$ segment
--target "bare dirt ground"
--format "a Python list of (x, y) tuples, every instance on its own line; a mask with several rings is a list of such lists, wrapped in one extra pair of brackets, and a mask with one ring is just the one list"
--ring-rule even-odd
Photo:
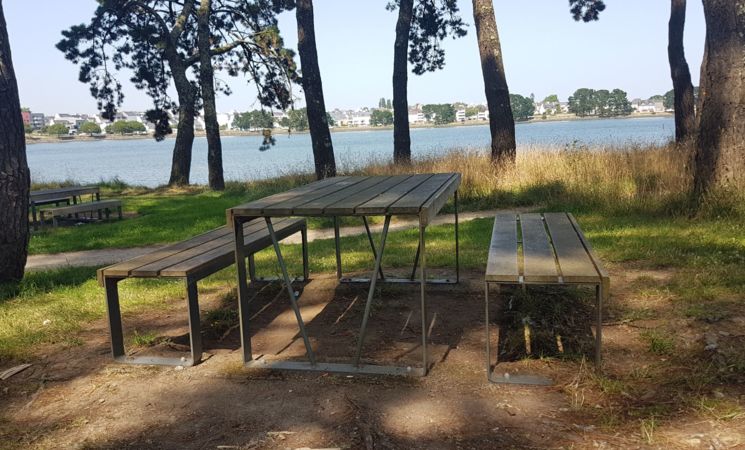
[[(621, 307), (639, 300), (625, 287), (637, 277), (666, 279), (668, 273), (636, 273), (631, 269), (611, 274), (616, 282), (604, 329), (604, 376), (598, 378), (581, 358), (592, 356), (592, 295), (563, 291), (539, 291), (539, 298), (554, 305), (545, 318), (530, 313), (519, 291), (506, 291), (499, 322), (500, 370), (531, 372), (551, 377), (556, 383), (548, 388), (490, 384), (486, 379), (483, 292), (480, 273), (469, 273), (459, 286), (430, 286), (431, 372), (424, 379), (247, 370), (241, 364), (234, 295), (227, 291), (200, 291), (206, 361), (191, 369), (119, 365), (110, 360), (107, 327), (101, 319), (80, 335), (81, 345), (66, 348), (50, 345), (37, 355), (32, 367), (2, 383), (0, 431), (0, 448), (430, 448), (743, 448), (745, 437), (744, 417), (715, 418), (691, 407), (681, 396), (693, 388), (664, 381), (686, 368), (668, 370), (671, 362), (649, 353), (638, 335), (651, 324), (630, 323), (613, 317)], [(315, 275), (306, 285), (299, 285), (301, 309), (317, 356), (327, 361), (340, 361), (353, 354), (367, 290), (365, 285), (340, 285), (332, 275)], [(419, 366), (420, 355), (419, 286), (384, 285), (375, 297), (364, 354), (369, 361)], [(254, 354), (277, 359), (302, 359), (304, 351), (286, 294), (277, 283), (251, 289), (252, 339)], [(159, 339), (133, 351), (140, 353), (179, 353), (188, 342), (184, 299), (174, 299), (165, 311), (125, 318), (127, 330), (154, 330)], [(709, 325), (681, 322), (681, 333), (698, 346)], [(732, 383), (716, 391), (742, 406), (745, 396), (743, 384)], [(737, 317), (717, 325), (729, 329), (728, 337), (737, 338)], [(526, 328), (529, 332), (531, 358), (527, 358)]]

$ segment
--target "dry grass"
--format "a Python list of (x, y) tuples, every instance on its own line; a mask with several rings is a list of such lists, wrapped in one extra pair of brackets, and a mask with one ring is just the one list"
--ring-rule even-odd
[(688, 167), (689, 151), (672, 145), (657, 147), (645, 147), (586, 149), (555, 149), (537, 148), (519, 152), (515, 166), (494, 166), (486, 152), (470, 150), (455, 150), (444, 156), (433, 156), (417, 160), (410, 166), (373, 162), (357, 172), (376, 174), (438, 172), (461, 172), (463, 179), (459, 194), (469, 209), (531, 205), (549, 207), (566, 207), (620, 212), (655, 211), (668, 213), (682, 211), (685, 207), (692, 182)]

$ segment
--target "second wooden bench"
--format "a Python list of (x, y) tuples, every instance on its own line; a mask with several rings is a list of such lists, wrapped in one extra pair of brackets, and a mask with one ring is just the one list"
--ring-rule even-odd
[[(113, 357), (119, 362), (135, 364), (171, 365), (191, 366), (198, 363), (202, 356), (202, 348), (197, 287), (197, 281), (233, 264), (235, 260), (234, 234), (232, 230), (226, 227), (222, 227), (189, 239), (163, 248), (150, 253), (98, 270), (97, 275), (99, 284), (105, 288)], [(142, 356), (136, 357), (126, 356), (124, 344), (122, 322), (119, 302), (118, 283), (126, 278), (162, 278), (181, 279), (185, 282), (189, 322), (191, 358), (171, 358)], [(253, 266), (253, 254), (272, 245), (272, 241), (265, 222), (261, 220), (254, 220), (244, 224), (244, 253), (249, 256), (249, 265)], [(307, 225), (304, 219), (286, 218), (272, 222), (278, 241), (300, 231), (302, 238), (303, 268), (304, 279), (308, 279)], [(251, 267), (251, 279), (254, 280), (254, 268)]]

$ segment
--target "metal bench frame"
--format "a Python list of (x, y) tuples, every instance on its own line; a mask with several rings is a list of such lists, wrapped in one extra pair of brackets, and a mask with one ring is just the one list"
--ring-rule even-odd
[[(497, 308), (501, 307), (499, 293), (502, 285), (519, 285), (524, 287), (528, 285), (572, 285), (577, 286), (586, 285), (595, 286), (595, 303), (596, 315), (595, 348), (594, 360), (596, 369), (600, 369), (601, 365), (602, 330), (602, 313), (603, 299), (608, 297), (610, 278), (583, 233), (576, 220), (570, 212), (566, 214), (572, 226), (588, 257), (597, 271), (597, 281), (567, 281), (560, 275), (556, 281), (526, 281), (524, 276), (520, 275), (516, 281), (499, 281), (485, 280), (484, 286), (485, 290), (485, 320), (486, 342), (486, 366), (488, 380), (493, 383), (539, 385), (549, 385), (553, 384), (552, 380), (541, 376), (526, 374), (515, 375), (505, 374), (497, 374), (498, 357), (492, 370), (490, 322), (490, 285), (495, 285), (497, 304)], [(521, 222), (517, 214), (517, 224)], [(493, 231), (492, 241), (496, 235)]]
[[(98, 273), (99, 283), (104, 286), (106, 294), (107, 312), (111, 338), (111, 346), (113, 357), (117, 362), (129, 364), (148, 365), (183, 366), (194, 366), (201, 361), (203, 352), (199, 311), (197, 282), (231, 265), (231, 264), (214, 266), (194, 273), (184, 277), (155, 277), (159, 278), (180, 278), (184, 280), (188, 313), (188, 321), (190, 341), (190, 357), (182, 357), (126, 356), (122, 320), (119, 300), (118, 283), (123, 280), (130, 278), (152, 278), (133, 275), (125, 276), (107, 276), (105, 272), (107, 268), (99, 269)], [(283, 239), (300, 231), (302, 240), (303, 274), (303, 280), (309, 280), (307, 241), (307, 224), (303, 221), (300, 225), (286, 228), (277, 232), (279, 239)], [(272, 243), (258, 247), (245, 251), (252, 267), (254, 253), (270, 247)], [(251, 282), (260, 281), (252, 277)], [(246, 248), (250, 247), (252, 243), (249, 243)], [(264, 281), (269, 279), (260, 279)]]
[[(122, 210), (122, 205), (120, 200), (105, 200), (85, 203), (79, 203), (62, 207), (43, 209), (39, 211), (40, 216), (39, 221), (41, 227), (44, 228), (45, 214), (52, 214), (53, 227), (57, 227), (59, 223), (57, 218), (66, 214), (75, 214), (75, 218), (80, 213), (92, 212), (96, 211), (98, 214), (98, 219), (103, 220), (102, 213), (103, 210), (107, 221), (109, 220), (111, 211), (116, 207), (119, 219), (123, 219)], [(113, 203), (118, 201), (118, 204)], [(70, 212), (66, 213), (68, 209)]]

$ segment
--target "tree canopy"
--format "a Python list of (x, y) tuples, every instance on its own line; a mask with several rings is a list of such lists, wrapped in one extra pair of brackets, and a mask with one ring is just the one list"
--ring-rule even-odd
[(235, 116), (232, 123), (232, 127), (236, 128), (243, 131), (246, 131), (254, 129), (264, 129), (273, 128), (274, 124), (274, 120), (273, 116), (270, 112), (263, 110), (253, 110), (237, 114)]
[(393, 124), (393, 114), (390, 110), (386, 109), (374, 109), (371, 113), (371, 117), (370, 122), (372, 126), (388, 126)]
[(510, 94), (510, 103), (513, 116), (515, 121), (524, 121), (533, 117), (535, 110), (535, 104), (530, 98), (517, 94)]
[(595, 115), (602, 117), (611, 117), (630, 114), (633, 110), (631, 104), (628, 100), (626, 92), (620, 89), (614, 89), (613, 91), (603, 90), (597, 90), (585, 88), (579, 88), (573, 95), (569, 97), (569, 111), (580, 117)]
[(456, 111), (452, 104), (427, 104), (422, 106), (422, 112), (427, 120), (432, 120), (437, 125), (447, 124), (455, 121), (456, 115)]
[(135, 121), (131, 121), (121, 120), (117, 121), (105, 127), (107, 134), (128, 134), (142, 132), (147, 132), (146, 127), (141, 122)]
[(88, 134), (94, 134), (101, 133), (101, 127), (97, 124), (93, 122), (88, 121), (81, 124), (78, 131), (81, 133)]
[(57, 136), (65, 134), (65, 135), (69, 133), (69, 131), (68, 127), (63, 124), (57, 123), (55, 123), (45, 128), (44, 131), (48, 134), (53, 135), (57, 135)]

